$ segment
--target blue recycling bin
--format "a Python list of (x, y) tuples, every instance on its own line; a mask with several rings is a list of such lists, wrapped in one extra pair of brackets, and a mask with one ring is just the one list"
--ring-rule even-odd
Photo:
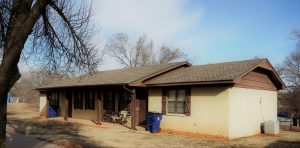
[(57, 106), (49, 105), (49, 118), (57, 117)]
[(150, 133), (155, 133), (159, 132), (160, 128), (160, 122), (162, 119), (162, 114), (160, 113), (152, 113), (150, 112), (146, 114), (147, 122), (147, 131), (152, 132)]
[(152, 122), (152, 114), (150, 113), (146, 113), (146, 130), (150, 132), (151, 132)]

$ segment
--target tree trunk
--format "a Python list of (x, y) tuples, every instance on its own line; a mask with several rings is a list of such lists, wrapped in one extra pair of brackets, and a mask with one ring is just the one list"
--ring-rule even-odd
[(46, 6), (52, 2), (51, 0), (36, 0), (34, 4), (32, 0), (14, 0), (13, 3), (12, 8), (10, 12), (8, 27), (6, 33), (6, 37), (4, 42), (4, 46), (2, 62), (0, 66), (0, 119), (1, 117), (0, 126), (0, 148), (5, 147), (6, 134), (7, 110), (7, 94), (10, 89), (21, 76), (18, 69), (18, 65), (20, 58), (22, 50), (26, 41), (38, 19), (41, 15), (42, 12), (46, 10)]
[(6, 99), (7, 95), (7, 91), (4, 90), (6, 89), (0, 88), (0, 147), (3, 148), (5, 147), (6, 137), (6, 131), (7, 115), (7, 104)]
[[(13, 70), (9, 73), (5, 73), (7, 74), (0, 75), (0, 80), (1, 80), (7, 80), (3, 82), (3, 81), (0, 82), (0, 148), (5, 148), (6, 142), (6, 132), (7, 114), (7, 95), (10, 89), (14, 84), (20, 77), (21, 76), (17, 67), (13, 68), (10, 68)], [(0, 69), (0, 74), (3, 70), (3, 66), (1, 66)]]

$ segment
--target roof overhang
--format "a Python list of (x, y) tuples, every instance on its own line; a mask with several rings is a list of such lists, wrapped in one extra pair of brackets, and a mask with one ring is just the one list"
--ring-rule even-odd
[(128, 85), (128, 83), (120, 83), (116, 84), (107, 84), (91, 85), (84, 85), (68, 86), (53, 87), (37, 88), (34, 90), (41, 91), (45, 91), (49, 90), (62, 89), (76, 88), (89, 87), (102, 87), (115, 86), (119, 86)]

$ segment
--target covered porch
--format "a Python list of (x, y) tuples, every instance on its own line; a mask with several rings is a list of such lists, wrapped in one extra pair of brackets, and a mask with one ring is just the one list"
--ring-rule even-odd
[[(99, 125), (100, 125), (104, 122), (114, 122), (120, 123), (132, 129), (136, 129), (136, 125), (144, 124), (146, 119), (148, 90), (146, 88), (132, 87), (127, 87), (124, 85), (115, 85), (111, 86), (96, 86), (76, 87), (72, 87), (55, 89), (55, 88), (46, 90), (41, 92), (41, 96), (44, 97), (45, 111), (44, 115), (48, 118), (63, 117), (66, 122), (69, 118), (80, 119), (84, 119), (92, 121)], [(43, 100), (41, 97), (41, 103), (43, 105)]]

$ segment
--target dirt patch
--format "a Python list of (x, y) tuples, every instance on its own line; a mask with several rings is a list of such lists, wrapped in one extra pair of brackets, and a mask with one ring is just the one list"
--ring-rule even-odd
[(204, 134), (195, 133), (189, 132), (185, 132), (170, 130), (160, 130), (160, 133), (164, 133), (171, 134), (179, 135), (189, 137), (204, 139), (217, 141), (226, 142), (224, 141), (229, 141), (229, 139), (225, 137), (217, 136), (210, 135)]
[(8, 131), (12, 133), (14, 132), (33, 137), (37, 139), (52, 143), (64, 147), (132, 147), (300, 147), (300, 132), (286, 131), (282, 131), (278, 136), (260, 135), (227, 141), (201, 135), (170, 133), (170, 132), (162, 134), (153, 134), (143, 131), (133, 131), (127, 128), (117, 124), (103, 123), (104, 128), (100, 128), (77, 123), (55, 121), (37, 118), (39, 113), (33, 111), (36, 109), (31, 109), (29, 104), (17, 105), (8, 105), (9, 110), (8, 121)]
[(38, 109), (36, 106), (30, 104), (24, 103), (8, 103), (7, 112), (10, 113), (24, 113), (33, 112), (39, 114), (37, 113)]

